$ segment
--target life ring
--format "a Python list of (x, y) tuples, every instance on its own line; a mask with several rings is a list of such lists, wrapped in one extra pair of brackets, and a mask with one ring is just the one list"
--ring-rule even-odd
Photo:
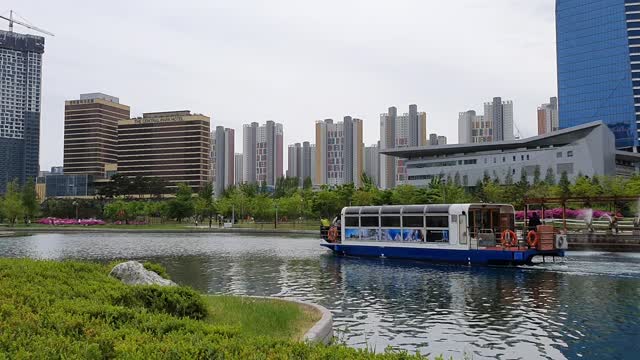
[(336, 226), (332, 226), (328, 231), (328, 236), (329, 242), (333, 243), (336, 242), (336, 241), (338, 237), (338, 230)]
[(528, 232), (527, 237), (527, 244), (531, 247), (535, 247), (538, 243), (540, 239), (539, 235), (536, 231), (532, 230)]
[[(507, 229), (502, 232), (500, 240), (503, 247), (513, 247), (517, 246), (518, 241), (516, 233), (514, 231)], [(511, 238), (511, 242), (508, 241), (507, 236), (509, 234)]]

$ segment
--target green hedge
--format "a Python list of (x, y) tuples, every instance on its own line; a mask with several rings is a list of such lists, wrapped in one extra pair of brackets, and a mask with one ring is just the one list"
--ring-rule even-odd
[(202, 298), (192, 290), (185, 288), (142, 286), (129, 287), (107, 276), (110, 269), (106, 266), (91, 263), (0, 259), (0, 359), (30, 359), (34, 358), (83, 359), (274, 359), (412, 359), (420, 357), (403, 353), (375, 354), (342, 346), (313, 345), (264, 337), (249, 337), (234, 327), (215, 326), (201, 320), (207, 313)]

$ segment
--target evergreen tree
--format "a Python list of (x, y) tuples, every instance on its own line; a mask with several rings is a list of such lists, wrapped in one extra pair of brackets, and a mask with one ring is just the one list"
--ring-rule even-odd
[(533, 183), (534, 185), (538, 185), (541, 181), (541, 170), (539, 165), (536, 165), (534, 170), (533, 179)]
[(560, 180), (558, 184), (559, 188), (559, 195), (564, 199), (570, 197), (571, 193), (571, 192), (570, 188), (571, 184), (568, 178), (567, 172), (563, 171), (561, 175)]
[(545, 181), (546, 184), (551, 186), (556, 185), (556, 180), (554, 172), (552, 168), (550, 167), (546, 170)]

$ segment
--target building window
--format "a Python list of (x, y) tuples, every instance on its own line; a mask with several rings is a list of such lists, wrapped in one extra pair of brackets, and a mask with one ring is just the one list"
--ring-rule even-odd
[(573, 151), (567, 151), (567, 157), (573, 157)]
[(513, 160), (515, 163), (516, 159), (516, 156), (513, 156)]
[(526, 159), (529, 160), (530, 160), (530, 156), (528, 155), (526, 155)]
[(506, 157), (503, 157), (502, 159), (503, 163), (506, 162)]
[(521, 155), (521, 161), (524, 161), (524, 155)]
[(562, 158), (562, 152), (557, 152), (556, 157), (558, 158)]

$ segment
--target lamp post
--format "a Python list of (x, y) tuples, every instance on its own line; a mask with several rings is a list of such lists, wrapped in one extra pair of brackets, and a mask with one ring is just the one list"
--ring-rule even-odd
[(75, 208), (75, 217), (77, 221), (79, 218), (79, 214), (78, 214), (79, 212), (78, 207), (79, 205), (77, 201), (75, 199), (72, 204)]

